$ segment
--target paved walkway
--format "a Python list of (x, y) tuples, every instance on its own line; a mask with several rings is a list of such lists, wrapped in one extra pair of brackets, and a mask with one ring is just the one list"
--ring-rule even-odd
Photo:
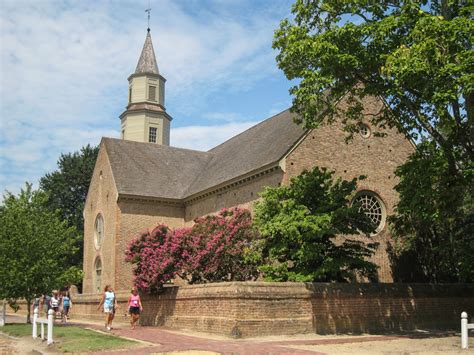
[[(147, 342), (149, 345), (145, 347), (132, 350), (134, 354), (167, 353), (175, 353), (202, 352), (202, 354), (237, 354), (241, 355), (250, 354), (255, 355), (262, 354), (326, 354), (317, 350), (299, 349), (293, 348), (290, 346), (308, 346), (324, 344), (338, 344), (357, 343), (369, 341), (382, 341), (386, 340), (397, 339), (397, 337), (383, 336), (331, 337), (323, 337), (315, 335), (307, 337), (307, 339), (283, 340), (247, 339), (232, 340), (224, 338), (209, 336), (214, 338), (205, 337), (201, 334), (192, 336), (177, 332), (160, 328), (148, 327), (140, 327), (134, 330), (122, 327), (111, 330), (114, 334), (128, 338)], [(130, 352), (125, 350), (123, 351), (98, 352), (95, 354), (122, 354)], [(101, 327), (93, 326), (99, 329)]]
[[(414, 353), (419, 354), (456, 354), (461, 353), (459, 335), (448, 333), (414, 333), (405, 335), (389, 336), (379, 336), (365, 335), (357, 336), (339, 335), (323, 336), (312, 334), (282, 337), (277, 336), (236, 340), (217, 335), (191, 332), (177, 331), (154, 327), (139, 327), (133, 331), (125, 322), (115, 322), (115, 328), (110, 332), (116, 335), (142, 342), (139, 346), (132, 349), (97, 352), (93, 354), (153, 354), (182, 355), (187, 354), (210, 355), (223, 354), (227, 355), (292, 354), (406, 354)], [(10, 354), (15, 341), (0, 336), (0, 354)], [(95, 329), (99, 331), (104, 331), (102, 322), (76, 321), (69, 324)], [(36, 349), (45, 354), (53, 349), (45, 347), (39, 350), (36, 344)], [(469, 349), (461, 354), (471, 353)], [(9, 321), (18, 320), (10, 317)], [(20, 318), (23, 323), (24, 318)]]

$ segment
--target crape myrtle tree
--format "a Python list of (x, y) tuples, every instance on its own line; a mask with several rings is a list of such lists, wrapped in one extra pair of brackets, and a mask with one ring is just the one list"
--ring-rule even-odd
[(57, 213), (46, 208), (47, 195), (41, 191), (34, 191), (29, 183), (17, 196), (7, 192), (4, 196), (2, 208), (0, 208), (0, 264), (2, 268), (0, 275), (0, 299), (6, 299), (15, 300), (21, 298), (25, 299), (28, 307), (27, 321), (30, 322), (30, 309), (32, 299), (46, 293), (50, 293), (52, 289), (78, 282), (82, 277), (81, 269), (69, 266), (68, 261), (75, 252), (74, 242), (77, 236), (77, 232), (74, 227), (69, 227), (66, 222), (61, 220)]
[(193, 227), (173, 230), (164, 225), (159, 225), (153, 229), (145, 231), (131, 241), (126, 252), (125, 260), (133, 264), (134, 282), (139, 289), (149, 292), (157, 292), (167, 282), (178, 276), (190, 283), (200, 283), (224, 281), (239, 281), (256, 279), (258, 273), (257, 269), (258, 251), (254, 244), (257, 240), (256, 233), (252, 226), (251, 216), (248, 210), (237, 208), (221, 210), (218, 214), (197, 218)]
[(195, 224), (185, 235), (188, 256), (184, 260), (181, 277), (185, 278), (190, 283), (202, 283), (224, 281), (242, 281), (255, 279), (258, 275), (257, 264), (258, 257), (257, 238), (258, 232), (253, 228), (251, 214), (249, 210), (239, 208), (221, 209), (218, 214), (198, 218), (194, 220)]
[(44, 191), (48, 193), (48, 199), (46, 205), (53, 211), (59, 211), (61, 219), (66, 221), (69, 226), (74, 226), (78, 232), (75, 244), (77, 251), (68, 261), (69, 265), (75, 265), (82, 268), (83, 248), (83, 234), (84, 226), (83, 213), (84, 205), (96, 160), (98, 155), (99, 147), (93, 147), (87, 145), (77, 152), (64, 154), (61, 154), (57, 162), (58, 168), (57, 170), (47, 174), (40, 179), (40, 188)]
[(181, 241), (178, 237), (180, 233), (174, 233), (165, 225), (161, 224), (150, 230), (144, 231), (136, 238), (131, 241), (125, 253), (125, 261), (129, 262), (133, 264), (134, 284), (139, 289), (151, 293), (159, 291), (163, 284), (173, 279), (180, 268), (181, 262), (180, 256), (184, 254)]
[(370, 242), (370, 233), (376, 231), (370, 220), (363, 212), (360, 205), (352, 202), (358, 179), (351, 180), (333, 179), (334, 172), (316, 167), (310, 171), (303, 171), (299, 176), (292, 178), (289, 186), (267, 187), (261, 195), (262, 200), (256, 204), (254, 223), (261, 233), (262, 239), (260, 268), (266, 280), (279, 281), (328, 282), (347, 282), (354, 279), (356, 275), (375, 280), (377, 266), (367, 259), (376, 251), (377, 244), (351, 238), (352, 235), (366, 234)]
[[(396, 173), (401, 182), (396, 188), (401, 195), (392, 224), (393, 230), (398, 239), (394, 249), (394, 260), (414, 262), (421, 272), (401, 277), (400, 281), (472, 281), (473, 220), (474, 122), (474, 53), (472, 43), (474, 6), (472, 1), (454, 0), (420, 1), (387, 1), (297, 0), (292, 9), (295, 18), (283, 20), (275, 34), (273, 45), (279, 52), (276, 60), (288, 79), (297, 79), (297, 84), (291, 90), (293, 97), (293, 110), (299, 113), (301, 123), (309, 129), (330, 122), (341, 116), (349, 137), (358, 130), (362, 119), (370, 120), (375, 126), (396, 128), (417, 143), (417, 152)], [(380, 97), (385, 103), (380, 112), (370, 116), (363, 116), (361, 100), (366, 96)], [(343, 113), (336, 103), (344, 97), (349, 108)]]

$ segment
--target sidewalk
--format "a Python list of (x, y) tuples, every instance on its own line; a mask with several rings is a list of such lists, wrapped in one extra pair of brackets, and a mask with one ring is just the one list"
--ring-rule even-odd
[[(130, 350), (97, 352), (93, 354), (166, 354), (170, 355), (185, 354), (213, 355), (217, 354), (250, 355), (267, 354), (400, 354), (473, 354), (472, 348), (466, 351), (461, 351), (459, 335), (447, 332), (439, 333), (419, 332), (400, 335), (386, 336), (362, 335), (358, 336), (346, 335), (335, 335), (323, 336), (315, 334), (306, 334), (295, 336), (276, 336), (234, 340), (223, 336), (187, 331), (178, 331), (155, 327), (142, 327), (132, 330), (129, 325), (120, 320), (120, 322), (114, 322), (114, 329), (110, 332), (116, 335), (141, 342), (143, 346)], [(101, 322), (74, 320), (69, 324), (103, 331), (104, 326)]]
[[(200, 333), (188, 331), (177, 331), (154, 327), (140, 327), (134, 330), (128, 327), (119, 326), (112, 330), (115, 335), (147, 342), (147, 346), (133, 350), (133, 354), (166, 354), (170, 355), (187, 354), (211, 355), (218, 354), (234, 355), (283, 354), (410, 354), (474, 354), (473, 350), (461, 351), (460, 346), (460, 336), (451, 332), (416, 332), (400, 335), (331, 335), (325, 336), (314, 334), (306, 334), (295, 336), (277, 336), (243, 339), (236, 340), (217, 335)], [(113, 352), (99, 352), (95, 354), (127, 354), (127, 350)], [(102, 325), (92, 325), (97, 329), (101, 329)]]

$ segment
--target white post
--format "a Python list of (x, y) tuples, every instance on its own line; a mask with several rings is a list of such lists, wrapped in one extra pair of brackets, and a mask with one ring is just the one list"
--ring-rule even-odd
[(37, 324), (38, 312), (38, 308), (35, 307), (33, 317), (33, 323), (32, 336), (35, 340), (38, 337), (37, 332)]
[(462, 312), (461, 317), (461, 348), (463, 349), (467, 349), (468, 347), (468, 316), (466, 312)]
[(2, 313), (0, 319), (0, 327), (1, 327), (5, 326), (6, 322), (6, 305), (5, 301), (1, 302), (3, 303), (2, 308)]
[(48, 345), (53, 343), (53, 327), (54, 317), (54, 313), (53, 309), (50, 309), (48, 312), (48, 320), (47, 339), (47, 343)]
[(44, 322), (40, 322), (41, 326), (41, 339), (43, 340), (45, 339), (44, 334)]

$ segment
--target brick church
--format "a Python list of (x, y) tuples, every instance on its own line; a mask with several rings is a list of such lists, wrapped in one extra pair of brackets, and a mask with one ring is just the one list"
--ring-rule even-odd
[[(373, 258), (379, 266), (379, 281), (392, 282), (390, 263), (386, 249), (390, 238), (386, 218), (391, 214), (398, 197), (393, 187), (398, 183), (393, 171), (415, 150), (410, 141), (394, 129), (385, 129), (386, 137), (378, 137), (373, 134), (379, 129), (366, 122), (351, 143), (346, 144), (342, 124), (338, 122), (317, 129), (306, 131), (293, 122), (294, 115), (287, 110), (267, 119), (206, 152), (177, 148), (169, 146), (171, 117), (165, 109), (165, 78), (159, 73), (149, 30), (134, 74), (129, 76), (128, 106), (121, 116), (121, 139), (103, 138), (100, 147), (84, 210), (84, 272), (83, 293), (98, 293), (108, 283), (119, 291), (129, 290), (132, 285), (132, 266), (124, 262), (124, 253), (128, 244), (140, 231), (162, 223), (174, 228), (190, 225), (196, 217), (214, 213), (225, 207), (237, 206), (251, 209), (264, 187), (285, 184), (304, 169), (310, 169), (315, 166), (326, 167), (336, 171), (336, 175), (346, 179), (361, 175), (368, 176), (358, 187), (356, 199), (360, 199), (366, 211), (378, 227), (373, 239), (381, 244)], [(365, 114), (377, 113), (383, 102), (375, 98), (364, 100)]]

